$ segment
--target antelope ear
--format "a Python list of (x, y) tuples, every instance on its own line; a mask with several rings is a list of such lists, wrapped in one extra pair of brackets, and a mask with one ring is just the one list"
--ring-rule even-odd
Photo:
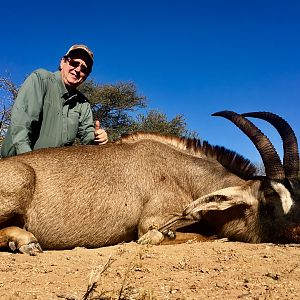
[(215, 192), (208, 194), (197, 199), (190, 203), (184, 210), (182, 214), (177, 216), (173, 218), (161, 227), (160, 230), (169, 229), (175, 230), (200, 221), (203, 216), (209, 211), (222, 211), (238, 205), (244, 205), (250, 207), (258, 204), (257, 195), (257, 186), (254, 181), (241, 186), (231, 187), (219, 190)]
[(239, 205), (245, 205), (249, 206), (254, 205), (257, 201), (257, 193), (255, 193), (251, 185), (248, 184), (244, 186), (231, 187), (219, 190), (210, 194), (201, 197), (195, 200), (188, 205), (183, 212), (183, 216), (187, 217), (188, 215), (193, 216), (206, 211), (217, 210), (215, 211), (221, 210), (225, 210), (231, 207)]

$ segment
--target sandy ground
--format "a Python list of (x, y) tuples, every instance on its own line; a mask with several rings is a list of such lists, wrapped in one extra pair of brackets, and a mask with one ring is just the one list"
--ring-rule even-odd
[(66, 299), (70, 300), (85, 299), (300, 299), (300, 246), (295, 245), (250, 244), (216, 241), (202, 242), (194, 242), (176, 245), (147, 246), (130, 243), (96, 249), (77, 248), (73, 250), (63, 251), (47, 251), (37, 256), (0, 252), (0, 299)]

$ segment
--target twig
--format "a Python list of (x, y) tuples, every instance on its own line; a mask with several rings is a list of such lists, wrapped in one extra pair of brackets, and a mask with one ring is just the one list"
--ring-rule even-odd
[(127, 278), (127, 276), (130, 270), (131, 265), (131, 263), (126, 271), (125, 275), (124, 273), (124, 278), (122, 284), (119, 294), (118, 300), (120, 300), (123, 292), (124, 290), (125, 282)]
[(119, 300), (123, 299), (121, 298), (123, 293), (126, 280), (128, 277), (128, 275), (132, 267), (134, 259), (137, 257), (134, 255), (130, 262), (126, 271), (124, 275), (124, 277), (121, 288), (119, 294), (118, 300)]
[(82, 300), (86, 300), (91, 299), (91, 297), (97, 286), (97, 283), (99, 279), (101, 274), (105, 272), (112, 263), (112, 255), (110, 255), (107, 261), (101, 269), (98, 268), (98, 270), (96, 269), (92, 270), (91, 273), (89, 282), (86, 293), (85, 294), (82, 299)]
[(297, 264), (289, 270), (288, 269), (288, 273), (292, 273), (293, 271), (299, 267), (299, 264)]

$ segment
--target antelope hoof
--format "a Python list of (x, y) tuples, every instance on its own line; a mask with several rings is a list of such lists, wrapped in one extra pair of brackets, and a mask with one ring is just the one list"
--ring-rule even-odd
[(159, 244), (164, 240), (164, 236), (161, 232), (156, 229), (151, 229), (153, 230), (150, 230), (145, 234), (138, 239), (137, 243), (142, 244), (158, 245)]
[(33, 242), (28, 244), (20, 246), (18, 250), (22, 253), (32, 255), (30, 256), (34, 256), (38, 254), (38, 253), (42, 253), (43, 251), (39, 243), (37, 242)]
[(11, 227), (4, 228), (0, 230), (0, 247), (7, 247), (7, 246), (13, 251), (14, 251), (18, 250), (19, 252), (31, 255), (36, 255), (39, 253), (43, 252), (41, 247), (37, 240), (33, 234), (25, 230), (15, 226), (11, 226)]
[(175, 231), (167, 229), (165, 230), (163, 230), (162, 233), (164, 236), (166, 238), (170, 240), (175, 240), (176, 236), (176, 235)]
[(18, 250), (22, 253), (24, 254), (28, 254), (32, 256), (34, 256), (38, 254), (38, 253), (42, 253), (43, 251), (39, 243), (37, 242), (33, 242), (23, 245), (18, 248), (17, 247), (14, 241), (10, 241), (8, 245), (11, 250), (14, 251)]

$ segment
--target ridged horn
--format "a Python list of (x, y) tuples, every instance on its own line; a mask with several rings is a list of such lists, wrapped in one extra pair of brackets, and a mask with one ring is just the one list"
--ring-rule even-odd
[(259, 152), (263, 162), (265, 169), (266, 175), (269, 179), (280, 180), (285, 179), (285, 173), (280, 158), (272, 144), (268, 138), (250, 121), (244, 117), (232, 111), (219, 111), (211, 115), (214, 116), (220, 116), (226, 118), (232, 122), (248, 136), (255, 146)]
[(277, 115), (273, 113), (267, 112), (248, 112), (250, 113), (240, 114), (246, 117), (252, 117), (262, 119), (268, 122), (276, 128), (282, 139), (283, 143), (284, 156), (283, 157), (283, 166), (285, 171), (286, 177), (291, 179), (298, 178), (299, 170), (299, 156), (297, 139), (295, 134), (293, 130), (286, 120)]

